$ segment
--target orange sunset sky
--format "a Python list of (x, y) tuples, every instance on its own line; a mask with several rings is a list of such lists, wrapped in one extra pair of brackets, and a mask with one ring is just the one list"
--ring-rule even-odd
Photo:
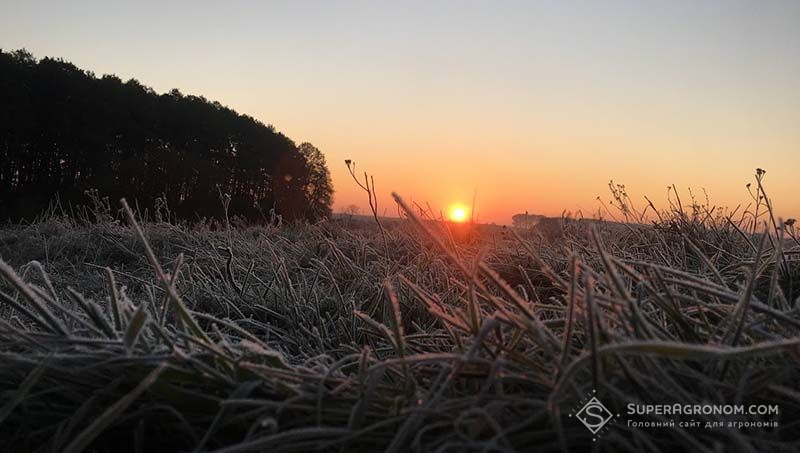
[(798, 182), (800, 146), (800, 1), (577, 2), (237, 2), (144, 2), (120, 5), (98, 1), (45, 3), (1, 1), (0, 6), (0, 47), (7, 50), (25, 47), (38, 57), (59, 56), (85, 69), (136, 79), (160, 92), (176, 87), (185, 93), (203, 95), (268, 123), (298, 142), (310, 141), (326, 153), (336, 192), (334, 212), (352, 203), (367, 211), (366, 197), (350, 179), (343, 160), (351, 159), (375, 176), (382, 211), (395, 216), (390, 191), (445, 212), (452, 203), (470, 204), (476, 192), (478, 221), (508, 223), (513, 214), (526, 211), (550, 215), (581, 209), (586, 217), (597, 211), (597, 195), (609, 199), (608, 180), (624, 183), (637, 201), (644, 194), (663, 206), (668, 184), (707, 190), (713, 202), (730, 206), (749, 201), (745, 188), (757, 166), (766, 169), (766, 187), (782, 217), (800, 217)]

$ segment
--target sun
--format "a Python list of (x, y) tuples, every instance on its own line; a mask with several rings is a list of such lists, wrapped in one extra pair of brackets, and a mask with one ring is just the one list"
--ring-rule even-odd
[(449, 212), (449, 217), (451, 221), (460, 223), (467, 220), (467, 210), (463, 206), (457, 205), (452, 205)]

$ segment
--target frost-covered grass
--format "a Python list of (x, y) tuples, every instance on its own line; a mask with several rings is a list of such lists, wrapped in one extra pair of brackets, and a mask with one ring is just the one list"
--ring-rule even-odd
[[(419, 218), (405, 209), (407, 220), (385, 222), (386, 242), (376, 226), (367, 222), (340, 220), (315, 225), (247, 226), (208, 225), (189, 227), (162, 222), (134, 222), (131, 210), (121, 222), (84, 223), (53, 216), (31, 225), (0, 229), (0, 439), (6, 451), (533, 451), (693, 451), (797, 451), (800, 447), (800, 370), (797, 363), (800, 352), (800, 264), (792, 259), (799, 244), (792, 225), (771, 219), (771, 207), (723, 214), (705, 205), (676, 205), (649, 216), (654, 222), (615, 223), (560, 219), (523, 231), (488, 226), (450, 225)], [(781, 413), (765, 417), (697, 415), (686, 418), (625, 415), (627, 404), (778, 404)], [(619, 418), (597, 439), (570, 414), (591, 391)], [(777, 421), (777, 428), (684, 428), (678, 421)], [(638, 218), (624, 191), (614, 193), (622, 221)], [(676, 426), (663, 428), (630, 427), (628, 421), (670, 421)]]

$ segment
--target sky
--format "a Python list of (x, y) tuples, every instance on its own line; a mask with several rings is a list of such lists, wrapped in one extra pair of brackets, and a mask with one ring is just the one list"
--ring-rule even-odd
[(750, 201), (745, 187), (758, 167), (766, 170), (765, 184), (780, 216), (800, 218), (800, 1), (455, 1), (354, 2), (350, 1), (135, 1), (0, 1), (0, 49), (26, 48), (38, 57), (57, 56), (96, 73), (137, 79), (160, 93), (178, 87), (185, 94), (203, 95), (274, 126), (298, 143), (309, 141), (325, 152), (335, 188), (334, 212), (354, 203), (367, 213), (367, 197), (350, 178), (343, 160), (354, 160), (358, 170), (374, 175), (381, 213), (396, 214), (390, 191), (444, 213), (454, 204), (475, 205), (476, 220), (509, 224), (513, 214), (523, 212), (557, 215), (566, 210), (589, 217), (599, 209), (597, 197), (609, 200), (608, 181), (623, 183), (637, 204), (647, 195), (660, 207), (666, 207), (667, 185), (675, 184), (686, 198), (690, 187), (699, 195), (704, 188), (714, 204), (733, 206)]

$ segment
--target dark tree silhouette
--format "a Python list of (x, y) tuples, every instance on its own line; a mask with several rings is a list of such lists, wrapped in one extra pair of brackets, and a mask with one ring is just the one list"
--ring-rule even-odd
[(300, 153), (304, 160), (306, 180), (305, 193), (306, 198), (309, 202), (307, 217), (314, 218), (329, 217), (331, 214), (331, 207), (333, 199), (333, 191), (331, 179), (324, 154), (311, 143), (305, 142), (299, 146)]
[(512, 216), (513, 225), (517, 227), (530, 227), (535, 225), (544, 219), (545, 217), (541, 215), (534, 214), (530, 214), (526, 211), (525, 213), (516, 214)]
[(29, 218), (41, 212), (54, 197), (72, 205), (85, 203), (85, 190), (97, 189), (99, 193), (116, 199), (124, 196), (137, 202), (139, 208), (153, 208), (156, 198), (163, 197), (175, 214), (181, 218), (218, 217), (222, 214), (219, 192), (230, 195), (229, 213), (253, 220), (259, 218), (259, 212), (274, 209), (286, 219), (319, 219), (329, 215), (333, 192), (324, 157), (318, 149), (306, 142), (299, 146), (272, 127), (200, 96), (185, 95), (176, 89), (160, 95), (133, 79), (125, 82), (112, 75), (99, 77), (62, 60), (47, 58), (38, 61), (24, 49), (7, 53), (0, 50), (0, 218)]

